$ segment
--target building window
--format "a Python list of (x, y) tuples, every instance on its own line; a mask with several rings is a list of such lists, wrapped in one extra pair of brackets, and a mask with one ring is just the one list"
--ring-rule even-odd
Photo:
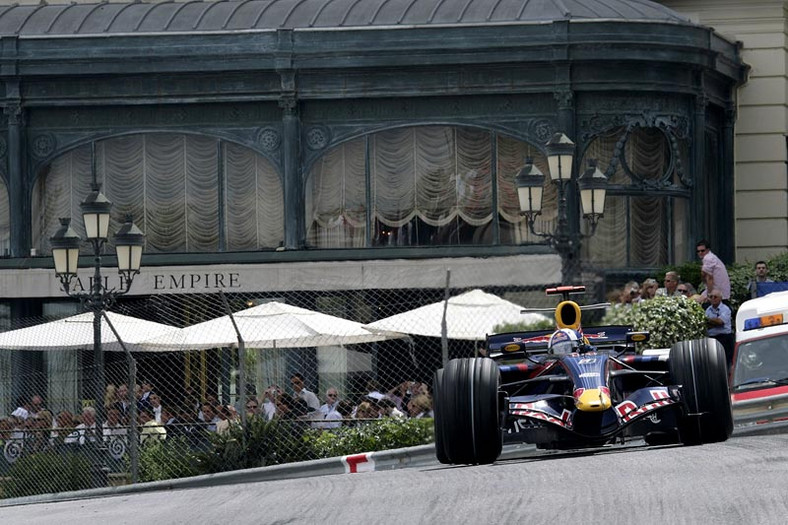
[(616, 128), (595, 138), (585, 152), (580, 170), (585, 169), (590, 159), (597, 159), (599, 167), (611, 177), (604, 217), (599, 223), (595, 235), (583, 243), (584, 258), (600, 266), (611, 268), (651, 268), (663, 266), (675, 261), (675, 254), (684, 254), (689, 233), (689, 201), (691, 193), (682, 171), (682, 166), (688, 166), (686, 141), (671, 136), (668, 131), (653, 127), (635, 127), (630, 129)]
[[(247, 148), (206, 136), (158, 133), (130, 135), (108, 139), (96, 143), (96, 176), (106, 197), (113, 202), (111, 231), (117, 231), (126, 214), (131, 214), (135, 222), (146, 234), (146, 253), (241, 251), (276, 249), (284, 240), (284, 213), (281, 181), (271, 163)], [(90, 192), (91, 176), (91, 146), (86, 144), (57, 157), (38, 178), (33, 191), (33, 245), (42, 253), (50, 253), (49, 239), (59, 227), (59, 217), (71, 217), (76, 233), (84, 234), (79, 205)]]
[[(525, 142), (497, 135), (482, 129), (442, 126), (424, 126), (388, 130), (341, 144), (328, 152), (312, 166), (306, 193), (307, 246), (321, 248), (354, 248), (372, 246), (424, 246), (509, 244), (532, 241), (523, 228), (524, 222), (520, 215), (514, 178), (528, 155), (533, 156), (542, 169), (546, 170), (546, 160), (539, 150)], [(547, 222), (554, 213), (554, 205), (546, 210)]]

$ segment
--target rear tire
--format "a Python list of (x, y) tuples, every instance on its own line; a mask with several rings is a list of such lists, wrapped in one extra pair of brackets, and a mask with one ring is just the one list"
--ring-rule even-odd
[(441, 440), (441, 448), (448, 462), (454, 464), (492, 464), (502, 452), (503, 435), (500, 424), (498, 387), (500, 383), (500, 374), (497, 364), (489, 358), (465, 358), (450, 360), (440, 376), (436, 373), (436, 383), (439, 388), (434, 408), (436, 424), (436, 454), (438, 449), (437, 440)]
[(443, 379), (444, 369), (438, 369), (435, 373), (433, 380), (434, 416), (434, 425), (435, 441), (436, 457), (439, 462), (443, 464), (451, 464), (444, 447), (446, 432), (443, 414), (438, 408), (443, 391)]
[(689, 341), (680, 341), (672, 346), (669, 359), (669, 369), (674, 383), (681, 385), (686, 412), (678, 416), (677, 425), (681, 442), (690, 445), (726, 441), (733, 431), (733, 421), (728, 383), (728, 373), (725, 352), (721, 344), (716, 340), (708, 338)]

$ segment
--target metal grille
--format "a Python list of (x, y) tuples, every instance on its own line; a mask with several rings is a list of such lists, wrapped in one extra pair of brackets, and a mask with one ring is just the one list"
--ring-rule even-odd
[[(11, 330), (0, 334), (0, 443), (3, 448), (0, 471), (3, 498), (153, 480), (368, 451), (363, 449), (408, 446), (431, 442), (431, 379), (446, 358), (477, 355), (485, 333), (515, 328), (492, 307), (488, 316), (481, 305), (459, 323), (479, 337), (453, 338), (458, 311), (447, 309), (447, 328), (424, 313), (402, 319), (398, 331), (373, 331), (363, 327), (428, 305), (442, 309), (446, 297), (456, 298), (472, 290), (436, 289), (339, 291), (250, 294), (160, 295), (142, 299), (128, 298), (117, 304), (102, 325), (104, 369), (101, 375), (94, 364), (93, 324), (25, 318), (26, 333)], [(555, 301), (534, 288), (484, 289), (485, 294), (523, 306), (553, 306)], [(157, 338), (150, 325), (137, 327), (139, 320), (167, 325)], [(73, 343), (75, 326), (84, 331), (82, 342)], [(97, 376), (105, 380), (96, 404)], [(301, 387), (313, 394), (296, 394)]]

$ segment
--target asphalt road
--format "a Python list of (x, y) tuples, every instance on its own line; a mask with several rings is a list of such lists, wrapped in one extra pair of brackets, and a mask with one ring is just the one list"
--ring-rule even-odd
[(627, 524), (710, 524), (785, 523), (788, 512), (788, 435), (736, 437), (725, 443), (694, 447), (614, 447), (579, 453), (537, 453), (487, 466), (461, 467), (433, 467), (242, 484), (125, 495), (95, 499), (0, 508), (0, 523), (9, 524), (240, 524), (326, 523), (331, 525), (358, 524), (540, 523)]

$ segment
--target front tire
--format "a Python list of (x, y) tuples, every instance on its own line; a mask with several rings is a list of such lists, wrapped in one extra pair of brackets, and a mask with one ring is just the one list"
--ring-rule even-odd
[(434, 415), (434, 425), (435, 441), (436, 457), (439, 462), (443, 464), (450, 464), (451, 462), (445, 450), (445, 445), (447, 433), (444, 417), (442, 411), (438, 409), (443, 391), (443, 379), (444, 369), (440, 369), (435, 372), (433, 380), (433, 391), (434, 405), (433, 409)]
[(437, 440), (441, 440), (440, 447), (449, 463), (456, 464), (486, 464), (493, 463), (501, 453), (503, 434), (500, 427), (500, 418), (498, 388), (500, 381), (500, 374), (497, 364), (489, 358), (466, 358), (450, 360), (440, 376), (436, 374), (436, 381), (439, 391), (435, 393), (436, 453), (438, 453)]
[(686, 412), (678, 416), (677, 425), (681, 442), (690, 445), (726, 441), (733, 431), (733, 421), (730, 396), (728, 386), (728, 373), (725, 352), (721, 344), (716, 340), (708, 338), (689, 341), (680, 341), (672, 346), (669, 359), (669, 369), (674, 383), (681, 385)]

